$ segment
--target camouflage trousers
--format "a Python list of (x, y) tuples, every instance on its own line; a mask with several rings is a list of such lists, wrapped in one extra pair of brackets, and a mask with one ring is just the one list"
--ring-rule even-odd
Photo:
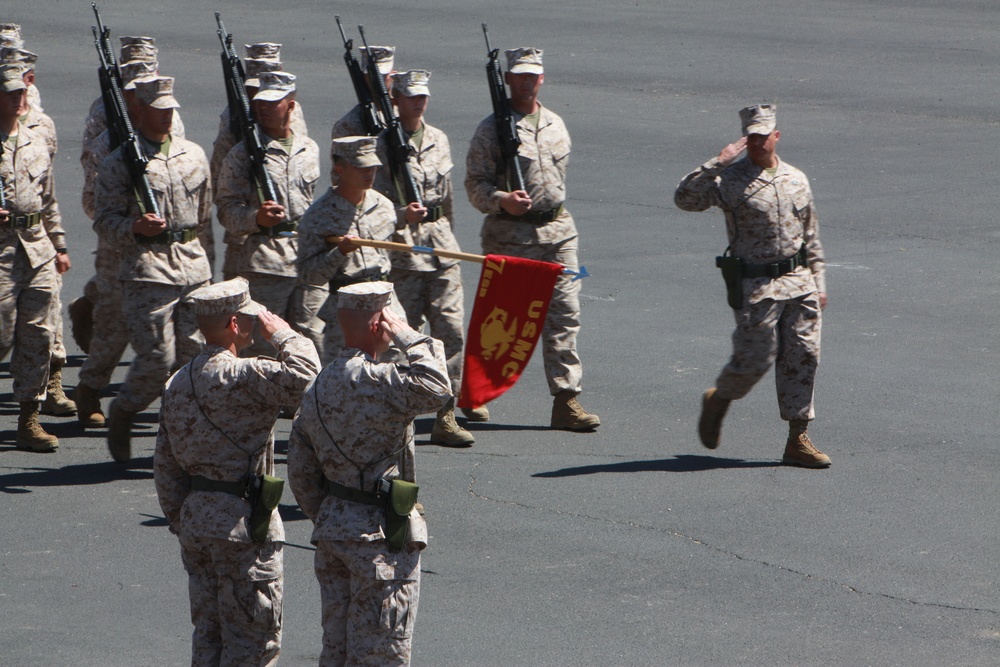
[(117, 398), (122, 409), (132, 412), (141, 412), (160, 396), (170, 374), (198, 354), (204, 341), (197, 327), (196, 319), (191, 307), (183, 303), (183, 299), (193, 290), (208, 282), (185, 286), (135, 281), (123, 281), (125, 319), (128, 324), (129, 341), (136, 354)]
[(715, 382), (719, 398), (734, 400), (744, 397), (771, 367), (775, 365), (775, 378), (780, 415), (783, 420), (810, 420), (814, 418), (814, 384), (820, 356), (821, 311), (817, 292), (793, 299), (776, 301), (768, 299), (752, 304), (745, 303), (741, 310), (735, 311), (736, 328), (732, 335), (733, 355)]
[(320, 586), (322, 607), (323, 644), (319, 665), (325, 667), (349, 665), (353, 667), (385, 667), (409, 665), (413, 632), (419, 598), (420, 576), (420, 551), (411, 545), (399, 553), (390, 553), (384, 540), (371, 542), (349, 542), (319, 541), (315, 557), (315, 571)]
[(406, 315), (408, 323), (414, 330), (421, 331), (426, 321), (429, 327), (430, 335), (443, 342), (449, 377), (455, 394), (460, 390), (463, 362), (463, 350), (464, 300), (460, 268), (457, 264), (440, 270), (423, 272), (392, 268), (390, 279)]
[[(289, 323), (294, 330), (306, 336), (318, 326), (313, 320), (318, 320), (318, 307), (314, 312), (307, 305), (311, 299), (303, 293), (312, 286), (301, 283), (298, 278), (251, 272), (240, 274), (248, 280), (251, 298)], [(273, 355), (275, 349), (264, 339), (257, 326), (254, 337), (256, 342), (246, 351), (245, 356)]]
[(324, 332), (326, 325), (320, 315), (330, 295), (329, 287), (325, 285), (320, 286), (303, 283), (293, 297), (297, 300), (294, 307), (299, 317), (297, 324), (300, 332), (314, 343), (320, 359), (325, 359), (325, 351)]
[[(580, 281), (573, 281), (563, 274), (557, 280), (541, 336), (544, 368), (551, 395), (555, 395), (563, 390), (579, 394), (582, 390), (582, 364), (577, 351), (577, 339), (580, 329)], [(559, 243), (534, 245), (509, 243), (483, 239), (483, 252), (487, 254), (501, 254), (541, 261), (557, 263), (571, 270), (578, 270), (578, 238), (574, 237)]]
[(13, 351), (9, 369), (13, 379), (13, 397), (16, 402), (39, 401), (44, 399), (49, 376), (54, 335), (50, 313), (57, 289), (58, 280), (54, 259), (34, 269), (13, 233), (8, 236), (13, 241), (0, 240), (0, 267), (10, 268), (0, 271), (0, 361)]
[(119, 252), (100, 247), (95, 259), (95, 275), (84, 288), (84, 294), (93, 304), (93, 332), (89, 353), (79, 372), (80, 383), (99, 391), (109, 385), (114, 371), (125, 352), (129, 342), (128, 329), (124, 324), (123, 286), (118, 274), (121, 258)]
[(191, 618), (193, 626), (191, 667), (233, 667), (268, 666), (277, 664), (281, 645), (283, 593), (283, 564), (282, 543), (253, 544), (189, 535), (181, 531), (181, 555), (188, 578)]
[(53, 333), (53, 344), (50, 365), (51, 371), (61, 370), (66, 365), (67, 355), (63, 335), (63, 320), (61, 294), (63, 282), (62, 275), (55, 271), (56, 283), (49, 315), (50, 319), (49, 327)]

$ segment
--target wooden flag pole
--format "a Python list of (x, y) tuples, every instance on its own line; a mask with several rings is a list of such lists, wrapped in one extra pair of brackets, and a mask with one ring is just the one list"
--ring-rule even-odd
[[(427, 246), (414, 246), (396, 242), (351, 237), (349, 240), (353, 245), (383, 249), (399, 252), (405, 252), (417, 254), (431, 254), (440, 257), (480, 263), (484, 262), (486, 256), (476, 254), (438, 249)], [(573, 280), (591, 276), (582, 265), (579, 271), (564, 269), (563, 273), (575, 276)], [(325, 238), (328, 243), (339, 244), (345, 237), (333, 235)]]

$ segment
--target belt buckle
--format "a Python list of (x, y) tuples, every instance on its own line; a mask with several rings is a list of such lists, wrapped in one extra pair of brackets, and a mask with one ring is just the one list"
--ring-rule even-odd
[(23, 214), (17, 215), (17, 214), (12, 216), (12, 227), (16, 228), (27, 229), (28, 216)]

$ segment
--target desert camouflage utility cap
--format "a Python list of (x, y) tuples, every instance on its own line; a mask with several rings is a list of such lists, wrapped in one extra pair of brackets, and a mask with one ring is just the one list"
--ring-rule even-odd
[(134, 90), (136, 80), (157, 76), (158, 64), (156, 61), (135, 61), (120, 66), (120, 71), (124, 90)]
[(776, 105), (772, 104), (760, 104), (741, 109), (739, 113), (741, 121), (743, 135), (746, 136), (752, 134), (769, 135), (776, 128)]
[(264, 72), (259, 75), (259, 87), (258, 92), (254, 95), (253, 100), (272, 101), (277, 101), (283, 99), (291, 93), (295, 91), (295, 75), (282, 71), (275, 72)]
[(364, 168), (378, 166), (382, 164), (377, 155), (376, 149), (377, 145), (377, 138), (369, 136), (349, 136), (331, 140), (331, 157), (338, 157), (342, 158), (355, 167)]
[(280, 52), (282, 45), (278, 43), (263, 42), (263, 43), (245, 44), (245, 59), (251, 59), (280, 60)]
[(10, 47), (2, 47), (0, 50), (0, 64), (20, 64), (28, 70), (33, 70), (39, 56), (22, 48)]
[(265, 72), (283, 71), (283, 65), (280, 60), (268, 59), (244, 59), (244, 70), (246, 78), (244, 85), (248, 87), (259, 87), (260, 84), (259, 75)]
[(423, 95), (430, 96), (429, 83), (431, 72), (424, 70), (410, 70), (406, 72), (392, 74), (392, 84), (393, 90), (398, 92), (405, 96), (410, 97)]
[(155, 44), (155, 39), (147, 36), (120, 36), (121, 46), (119, 64), (124, 64), (137, 61), (156, 61), (158, 57), (158, 50)]
[(361, 54), (361, 67), (367, 72), (369, 53), (373, 57), (380, 73), (384, 76), (388, 74), (393, 70), (394, 64), (394, 58), (395, 46), (377, 46), (373, 45), (368, 47), (360, 47), (359, 50)]
[(155, 76), (135, 80), (136, 95), (141, 101), (154, 108), (160, 109), (179, 108), (179, 104), (173, 95), (174, 77)]
[(24, 42), (21, 33), (21, 29), (18, 24), (10, 23), (0, 23), (0, 47), (19, 48), (24, 48)]
[(391, 283), (382, 281), (364, 282), (342, 287), (337, 292), (339, 309), (369, 312), (379, 312), (390, 304), (393, 287)]
[(24, 70), (23, 65), (14, 63), (16, 64), (6, 64), (0, 65), (0, 91), (5, 92), (10, 92), (27, 89), (27, 84), (23, 81)]
[(205, 286), (192, 291), (189, 296), (195, 314), (200, 316), (229, 315), (241, 314), (255, 317), (265, 309), (262, 305), (252, 300), (249, 291), (249, 282), (244, 278), (238, 277), (230, 280)]
[(543, 50), (531, 47), (524, 47), (504, 51), (508, 64), (507, 70), (513, 74), (525, 73), (534, 74), (544, 74), (542, 62)]

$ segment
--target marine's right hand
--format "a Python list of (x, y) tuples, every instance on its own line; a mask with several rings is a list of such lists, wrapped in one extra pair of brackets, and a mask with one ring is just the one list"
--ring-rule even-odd
[(736, 141), (726, 146), (719, 154), (717, 158), (720, 163), (724, 166), (727, 166), (736, 160), (744, 150), (747, 142), (747, 137), (741, 137)]
[(525, 215), (531, 208), (531, 199), (527, 192), (520, 190), (506, 193), (500, 200), (500, 205), (503, 210), (509, 214), (515, 216)]
[(167, 225), (165, 220), (152, 213), (147, 213), (133, 223), (133, 233), (149, 237), (154, 236), (164, 231)]

